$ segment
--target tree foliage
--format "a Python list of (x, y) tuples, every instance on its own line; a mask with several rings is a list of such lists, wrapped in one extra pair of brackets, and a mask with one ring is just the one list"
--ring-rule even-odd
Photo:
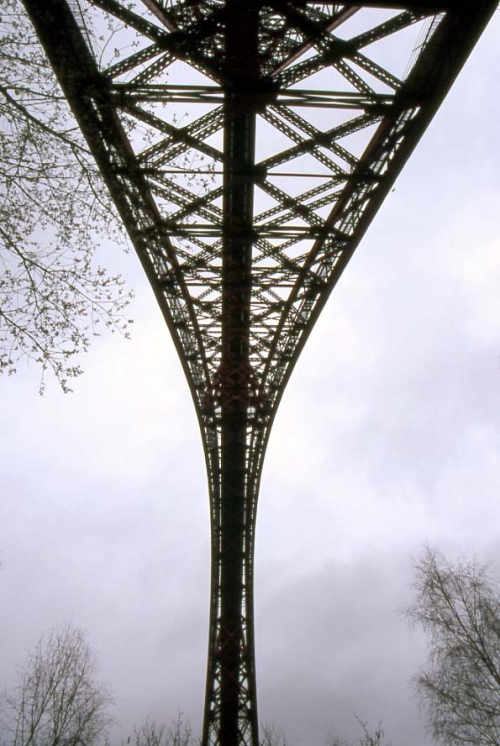
[(486, 567), (474, 561), (461, 560), (454, 565), (433, 549), (427, 548), (415, 567), (415, 601), (408, 611), (410, 623), (423, 627), (430, 639), (430, 655), (427, 668), (415, 677), (415, 686), (428, 720), (429, 729), (434, 738), (449, 746), (468, 744), (479, 746), (500, 746), (500, 597), (498, 588), (488, 575)]
[(65, 391), (69, 388), (68, 380), (81, 372), (73, 357), (88, 349), (90, 337), (103, 327), (126, 332), (129, 322), (123, 314), (130, 297), (119, 276), (110, 276), (95, 260), (95, 249), (104, 236), (117, 240), (120, 230), (103, 184), (40, 45), (19, 0), (0, 0), (0, 372), (14, 373), (19, 359), (27, 358), (40, 364), (43, 372), (51, 368)]
[(106, 733), (113, 722), (110, 711), (113, 700), (108, 689), (95, 679), (96, 663), (89, 643), (81, 630), (69, 625), (42, 638), (20, 669), (13, 689), (5, 694), (2, 710), (3, 730), (9, 734), (9, 746), (91, 746), (105, 742)]

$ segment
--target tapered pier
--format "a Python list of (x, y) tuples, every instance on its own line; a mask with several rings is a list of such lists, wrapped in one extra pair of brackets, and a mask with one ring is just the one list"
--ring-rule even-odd
[(385, 0), (330, 2), (300, 0), (22, 0), (28, 12), (149, 279), (181, 359), (198, 416), (205, 452), (210, 496), (212, 551), (209, 639), (203, 746), (259, 746), (253, 620), (253, 565), (257, 501), (264, 454), (274, 416), (289, 377), (316, 319), (369, 225), (496, 8), (493, 0)]

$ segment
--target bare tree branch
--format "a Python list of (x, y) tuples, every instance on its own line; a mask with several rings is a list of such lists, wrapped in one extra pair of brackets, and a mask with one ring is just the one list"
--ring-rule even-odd
[(406, 610), (410, 624), (423, 627), (429, 636), (430, 650), (428, 667), (417, 675), (414, 680), (416, 691), (426, 714), (431, 735), (448, 746), (467, 744), (482, 746), (500, 746), (500, 597), (498, 589), (488, 575), (487, 568), (474, 561), (460, 561), (453, 565), (434, 549), (428, 547), (415, 565), (415, 602)]
[(107, 731), (114, 721), (109, 711), (114, 701), (107, 687), (95, 680), (96, 668), (95, 659), (84, 633), (68, 624), (65, 628), (51, 632), (47, 637), (42, 637), (20, 671), (14, 689), (5, 695), (2, 711), (4, 729), (10, 734), (9, 746), (75, 746), (79, 743), (92, 746), (105, 743)]
[(109, 275), (94, 259), (96, 247), (104, 239), (125, 243), (124, 236), (100, 176), (19, 0), (0, 0), (0, 372), (14, 373), (20, 359), (27, 358), (40, 364), (42, 371), (41, 391), (44, 386), (43, 372), (51, 369), (64, 390), (69, 390), (69, 380), (82, 372), (73, 359), (88, 349), (90, 338), (103, 328), (126, 333), (131, 322), (124, 314), (131, 296), (119, 275)]

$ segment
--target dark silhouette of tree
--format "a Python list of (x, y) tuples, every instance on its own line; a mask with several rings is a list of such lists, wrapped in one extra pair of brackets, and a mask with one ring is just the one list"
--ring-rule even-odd
[(114, 721), (110, 713), (113, 699), (107, 687), (96, 680), (96, 662), (90, 646), (84, 633), (70, 624), (40, 639), (36, 647), (19, 671), (13, 688), (4, 695), (1, 712), (3, 730), (8, 734), (7, 746), (75, 746), (80, 743), (86, 746), (96, 746), (105, 742), (107, 732)]
[(426, 715), (430, 732), (435, 739), (448, 745), (500, 746), (500, 596), (498, 586), (489, 576), (486, 567), (474, 561), (461, 560), (453, 564), (432, 548), (427, 548), (415, 566), (415, 581), (416, 599), (406, 612), (412, 625), (422, 626), (429, 636), (430, 650), (428, 666), (415, 677), (416, 690)]
[(127, 739), (127, 746), (196, 746), (201, 741), (193, 736), (192, 729), (190, 723), (184, 719), (181, 712), (168, 728), (165, 724), (159, 724), (149, 718), (139, 727), (134, 727), (133, 735)]

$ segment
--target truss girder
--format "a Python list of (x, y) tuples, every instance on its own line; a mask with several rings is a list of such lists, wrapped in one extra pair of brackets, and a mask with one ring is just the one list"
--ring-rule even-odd
[[(324, 3), (286, 0), (127, 0), (23, 0), (145, 269), (178, 350), (193, 396), (203, 437), (210, 493), (212, 541), (212, 570), (209, 645), (203, 746), (257, 746), (258, 734), (253, 629), (253, 561), (256, 509), (262, 465), (271, 425), (288, 378), (317, 317), (381, 203), (448, 90), (496, 6), (492, 0), (458, 3), (447, 0)], [(110, 32), (114, 43), (99, 47), (99, 39)]]

